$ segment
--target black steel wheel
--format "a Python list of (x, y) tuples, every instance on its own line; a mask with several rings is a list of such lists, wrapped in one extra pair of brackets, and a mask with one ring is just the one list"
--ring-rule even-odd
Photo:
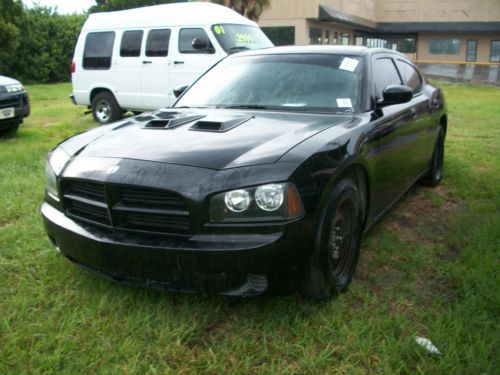
[(429, 171), (426, 176), (422, 180), (423, 184), (429, 186), (437, 186), (441, 181), (443, 177), (444, 151), (445, 132), (443, 128), (439, 126), (439, 130), (438, 137), (436, 143), (431, 161), (429, 167)]
[(302, 291), (304, 296), (318, 300), (326, 300), (334, 295), (344, 292), (350, 284), (356, 269), (362, 232), (362, 211), (360, 195), (355, 183), (349, 177), (340, 181), (333, 190), (318, 232), (318, 239), (313, 254), (306, 267)]
[(113, 95), (108, 91), (104, 91), (97, 94), (92, 101), (92, 111), (94, 120), (102, 124), (107, 124), (119, 120), (123, 117), (122, 111)]

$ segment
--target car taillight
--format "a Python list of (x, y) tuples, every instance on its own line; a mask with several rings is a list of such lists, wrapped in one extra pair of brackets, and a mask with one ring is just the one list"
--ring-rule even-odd
[(72, 62), (71, 67), (71, 74), (75, 73), (76, 67), (76, 66), (75, 62)]

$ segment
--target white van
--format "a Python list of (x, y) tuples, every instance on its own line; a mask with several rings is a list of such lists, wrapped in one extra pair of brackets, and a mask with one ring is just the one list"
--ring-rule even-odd
[(204, 72), (221, 59), (231, 53), (243, 50), (271, 47), (272, 44), (255, 22), (250, 21), (227, 7), (205, 2), (160, 5), (121, 11), (91, 14), (85, 23), (77, 41), (71, 70), (72, 74), (73, 93), (71, 97), (74, 103), (91, 107), (95, 120), (104, 123), (118, 120), (126, 110), (137, 112), (171, 106), (176, 98), (172, 89), (190, 84)]

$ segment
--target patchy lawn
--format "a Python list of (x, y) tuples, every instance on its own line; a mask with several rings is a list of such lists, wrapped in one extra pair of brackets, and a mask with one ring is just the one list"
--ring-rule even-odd
[[(48, 149), (68, 136), (95, 126), (90, 115), (84, 115), (84, 108), (73, 106), (68, 99), (70, 84), (32, 86), (28, 88), (33, 103), (32, 114), (21, 127), (18, 134), (0, 139), (0, 192), (0, 344), (0, 373), (148, 373), (372, 373), (498, 373), (499, 359), (500, 264), (498, 255), (500, 248), (500, 88), (443, 85), (450, 113), (446, 147), (445, 180), (439, 188), (414, 187), (364, 239), (358, 272), (348, 292), (326, 304), (309, 303), (296, 296), (233, 300), (195, 296), (180, 296), (122, 286), (95, 277), (56, 255), (44, 233), (39, 212), (44, 190), (44, 161)], [(413, 342), (416, 335), (430, 338), (444, 355), (432, 356)]]

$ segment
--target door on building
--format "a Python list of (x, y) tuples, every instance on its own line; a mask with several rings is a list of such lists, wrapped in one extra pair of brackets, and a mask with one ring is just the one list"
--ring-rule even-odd
[(468, 40), (467, 42), (466, 57), (466, 61), (469, 62), (475, 62), (477, 58), (477, 40)]

